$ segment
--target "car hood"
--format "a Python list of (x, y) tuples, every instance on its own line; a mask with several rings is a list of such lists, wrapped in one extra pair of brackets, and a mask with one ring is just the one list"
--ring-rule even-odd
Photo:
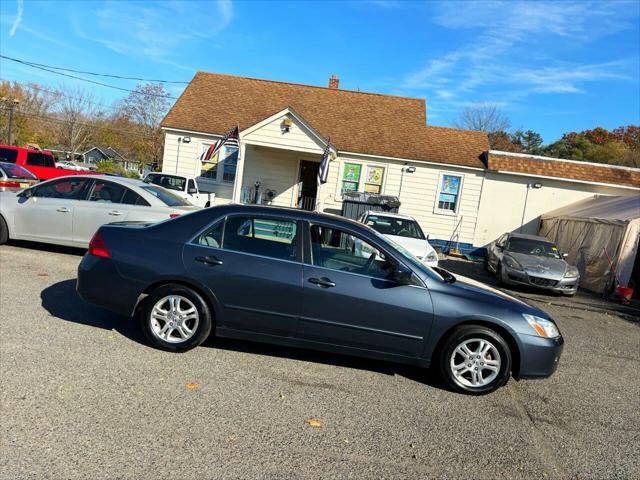
[(394, 242), (400, 245), (406, 249), (412, 254), (417, 257), (421, 258), (425, 256), (433, 250), (433, 249), (429, 244), (427, 240), (423, 239), (410, 238), (401, 236), (391, 235), (384, 235)]
[(520, 306), (524, 306), (538, 310), (526, 302), (491, 286), (464, 276), (455, 274), (456, 281), (450, 286), (465, 290), (470, 293), (479, 294), (485, 296), (489, 296), (497, 299), (514, 303)]
[(526, 272), (532, 275), (536, 275), (546, 277), (562, 277), (566, 271), (567, 263), (562, 259), (558, 259), (547, 257), (537, 256), (519, 253), (509, 252), (504, 253), (516, 260), (523, 268)]

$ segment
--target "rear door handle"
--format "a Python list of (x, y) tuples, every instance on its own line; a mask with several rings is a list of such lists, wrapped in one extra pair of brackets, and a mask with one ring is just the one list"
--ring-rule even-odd
[(335, 282), (331, 281), (330, 279), (326, 277), (321, 277), (323, 278), (309, 278), (308, 282), (321, 287), (327, 288), (331, 288), (336, 286)]
[(214, 256), (207, 256), (201, 257), (195, 257), (195, 261), (202, 263), (206, 265), (213, 266), (222, 265), (223, 261)]
[(66, 207), (61, 207), (57, 209), (57, 212), (66, 213), (70, 212), (70, 209)]
[(120, 211), (115, 210), (113, 211), (108, 212), (108, 214), (114, 216), (118, 216), (122, 215), (122, 212)]

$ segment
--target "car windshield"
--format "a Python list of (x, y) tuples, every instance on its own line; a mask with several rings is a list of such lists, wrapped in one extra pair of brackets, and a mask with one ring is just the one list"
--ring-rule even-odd
[(153, 195), (167, 205), (171, 207), (182, 206), (189, 206), (192, 204), (180, 197), (168, 191), (163, 188), (153, 185), (140, 187), (144, 190)]
[(186, 179), (183, 177), (161, 174), (150, 174), (143, 180), (147, 183), (151, 183), (160, 186), (166, 189), (178, 191), (184, 191), (185, 189)]
[(512, 237), (509, 241), (506, 250), (511, 252), (559, 259), (561, 257), (558, 248), (552, 243), (534, 239)]
[(447, 283), (452, 283), (455, 281), (455, 277), (447, 271), (440, 268), (434, 269), (421, 262), (417, 257), (404, 247), (390, 238), (372, 229), (374, 233), (386, 243), (391, 244), (397, 252), (401, 254), (405, 261), (424, 272), (431, 277)]
[(37, 178), (32, 173), (25, 169), (17, 165), (8, 163), (0, 163), (0, 169), (6, 174), (7, 178), (14, 179), (37, 180)]
[(369, 215), (366, 219), (366, 224), (380, 233), (384, 235), (391, 235), (417, 239), (426, 239), (420, 227), (417, 222), (411, 219), (407, 219), (373, 215)]

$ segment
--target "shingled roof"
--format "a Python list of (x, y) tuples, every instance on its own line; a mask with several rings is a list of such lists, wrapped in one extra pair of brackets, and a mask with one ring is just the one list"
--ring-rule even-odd
[(331, 138), (332, 143), (339, 151), (483, 168), (480, 156), (490, 147), (485, 133), (437, 127), (426, 126), (426, 108), (424, 99), (420, 99), (369, 93), (217, 74), (198, 72), (162, 122), (162, 127), (221, 135), (237, 123), (245, 129), (289, 107), (293, 108), (317, 131), (326, 138)]
[(640, 169), (571, 160), (548, 158), (539, 156), (490, 150), (487, 155), (487, 168), (494, 171), (503, 172), (520, 173), (541, 176), (576, 180), (580, 181), (602, 183), (640, 188)]

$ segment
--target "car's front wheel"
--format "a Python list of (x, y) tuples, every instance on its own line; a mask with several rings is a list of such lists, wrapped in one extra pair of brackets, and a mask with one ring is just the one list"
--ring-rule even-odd
[(210, 309), (204, 299), (193, 290), (185, 286), (176, 284), (168, 284), (160, 287), (153, 291), (146, 300), (142, 315), (142, 325), (145, 335), (151, 344), (161, 349), (176, 352), (186, 351), (203, 343), (209, 335), (212, 327), (212, 317)]
[(462, 393), (481, 394), (490, 393), (507, 383), (511, 373), (512, 357), (509, 347), (501, 335), (489, 328), (478, 325), (464, 325), (457, 328), (449, 335), (440, 351), (440, 356), (439, 360), (442, 377), (451, 388)]

